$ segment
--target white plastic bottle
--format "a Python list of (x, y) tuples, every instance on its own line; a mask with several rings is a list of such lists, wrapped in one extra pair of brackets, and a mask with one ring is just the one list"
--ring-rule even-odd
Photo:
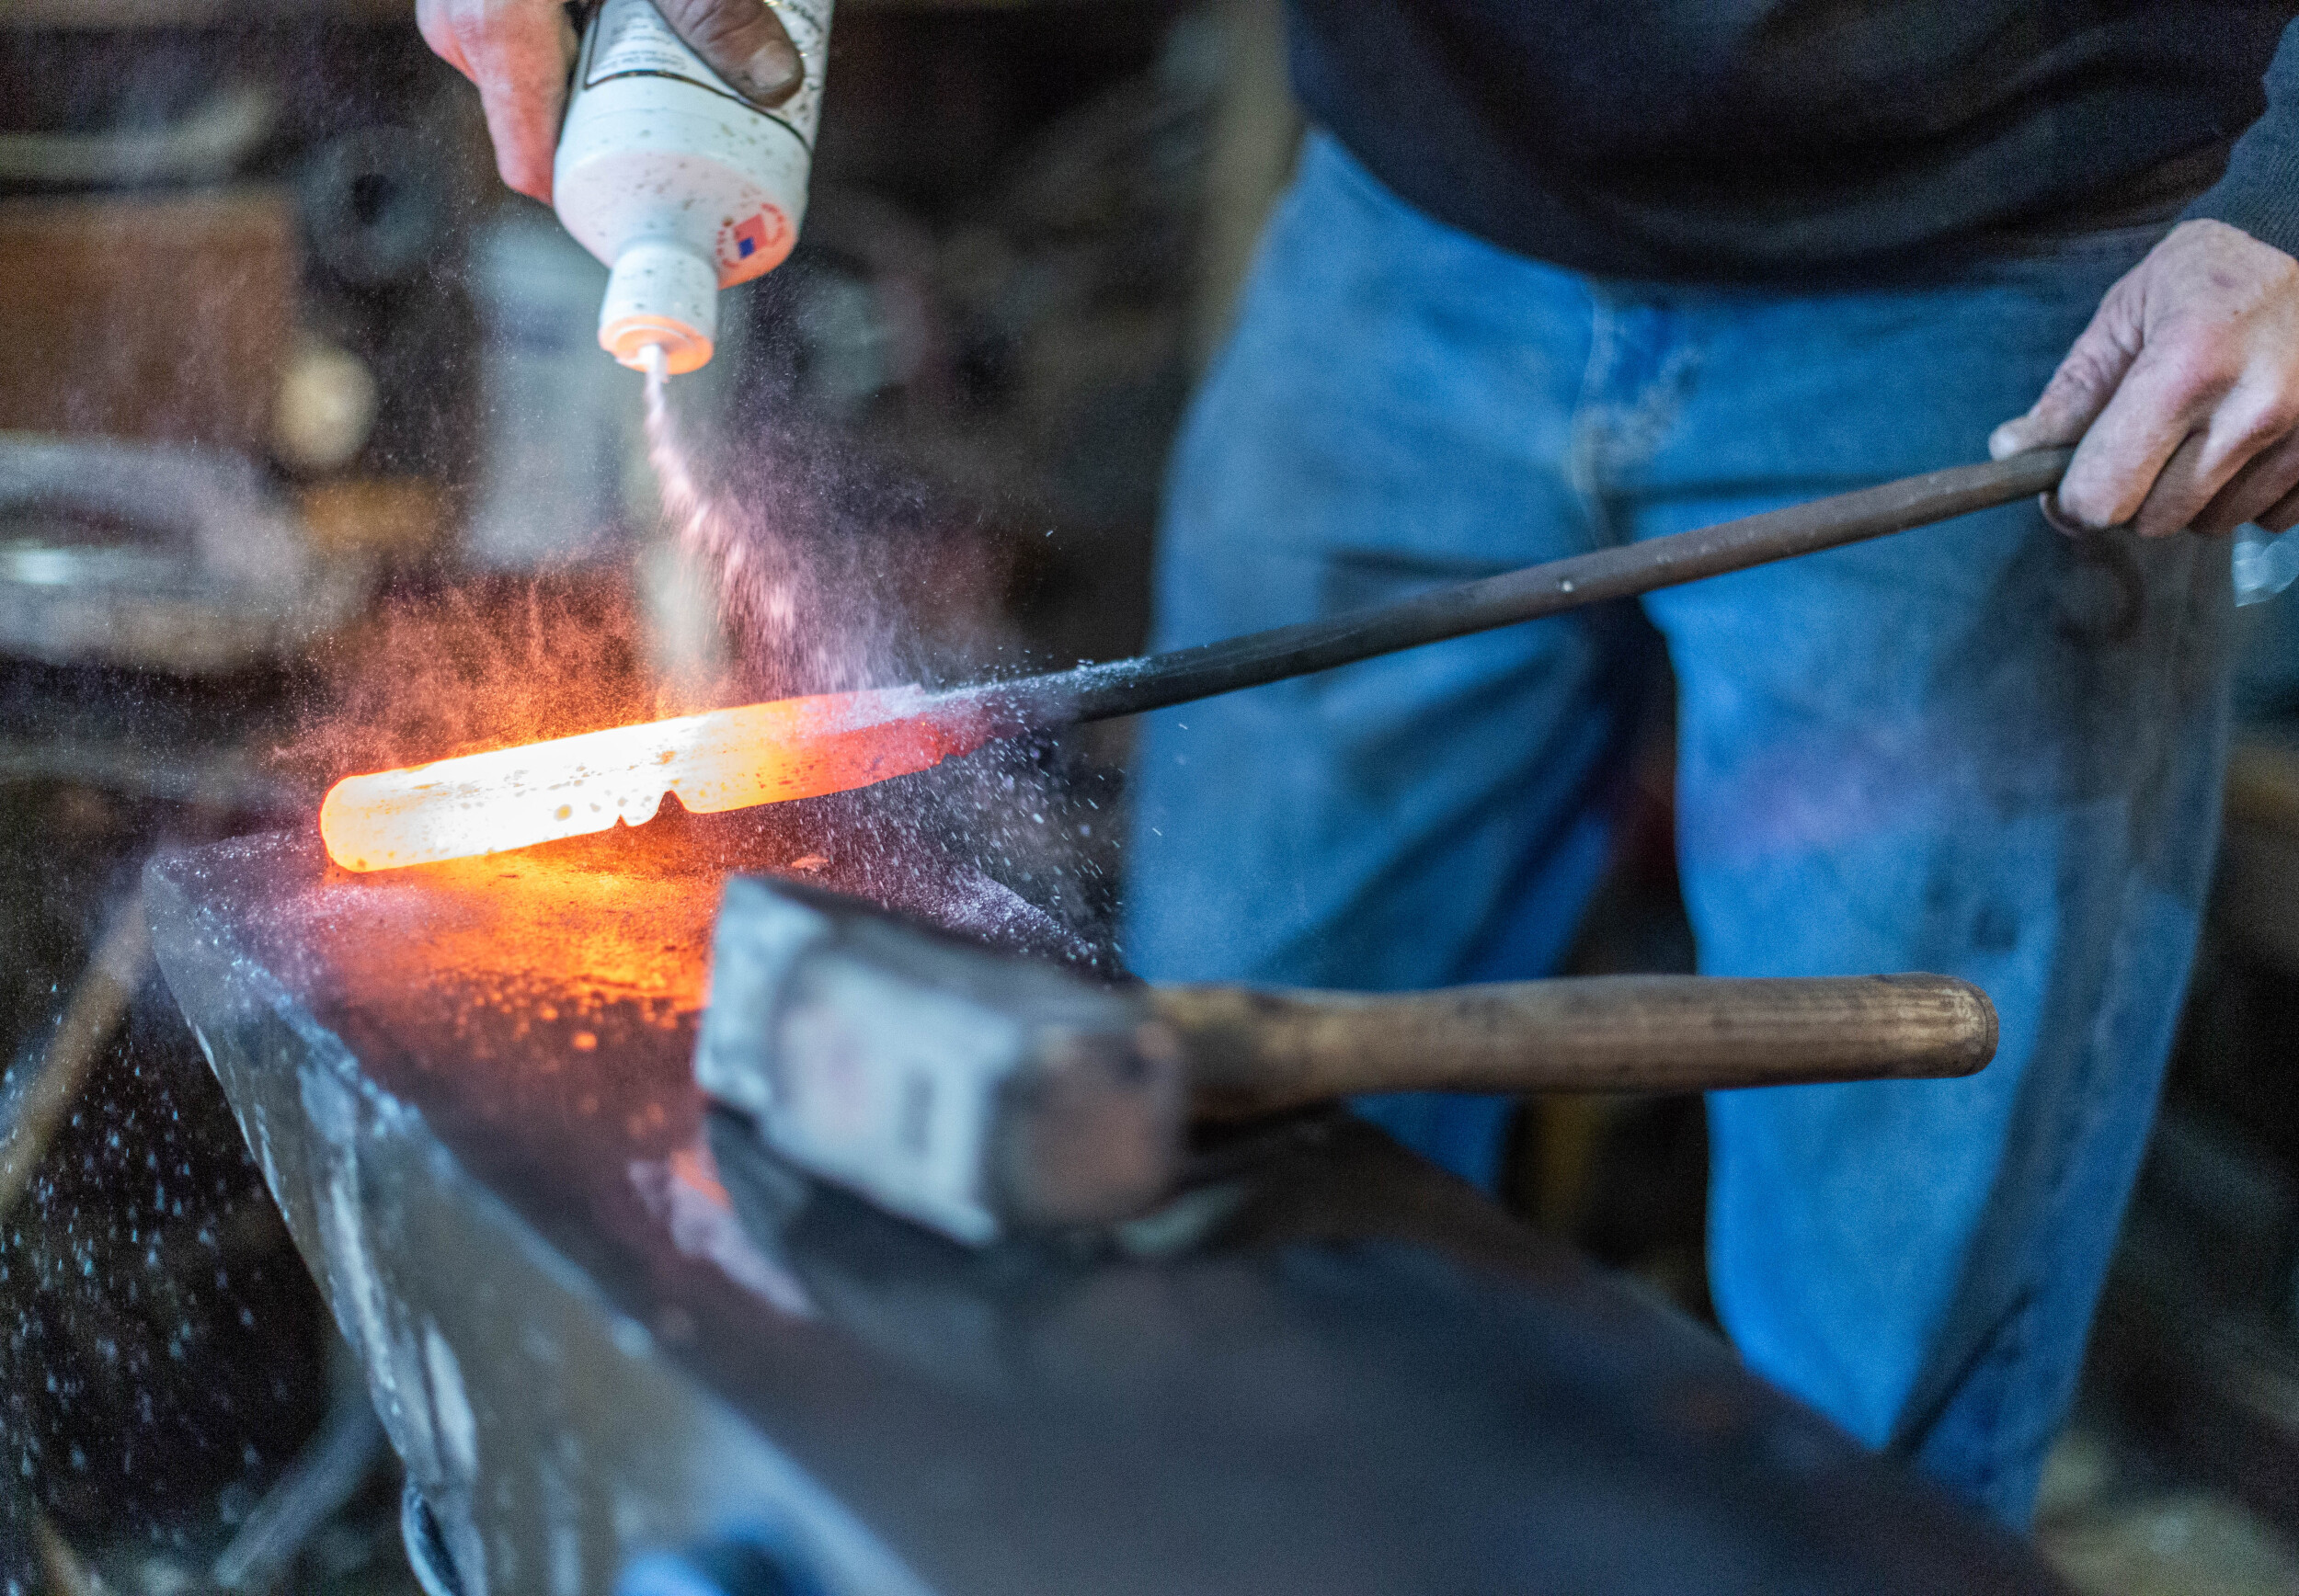
[(707, 363), (715, 348), (717, 290), (759, 277), (787, 257), (802, 223), (826, 62), (832, 0), (769, 0), (802, 59), (806, 79), (792, 98), (772, 110), (761, 109), (737, 93), (675, 34), (648, 0), (605, 0), (584, 35), (555, 164), (554, 205), (569, 233), (612, 270), (600, 312), (599, 343), (624, 365), (643, 370), (648, 347), (661, 347), (669, 373), (687, 373)]

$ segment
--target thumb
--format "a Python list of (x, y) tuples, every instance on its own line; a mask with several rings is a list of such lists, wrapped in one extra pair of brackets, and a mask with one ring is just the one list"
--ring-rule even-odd
[(2078, 337), (2031, 408), (2022, 416), (1999, 425), (1987, 441), (1991, 458), (2000, 460), (2029, 450), (2076, 443), (2107, 405), (2136, 358), (2137, 339), (2119, 336), (2122, 317), (2117, 293), (2112, 291), (2082, 335)]
[(468, 79), (473, 76), (473, 71), (463, 53), (446, 0), (417, 0), (417, 17), (418, 31), (433, 51)]
[(672, 27), (736, 90), (761, 106), (773, 107), (790, 98), (804, 83), (804, 63), (770, 0), (658, 0), (658, 8)]

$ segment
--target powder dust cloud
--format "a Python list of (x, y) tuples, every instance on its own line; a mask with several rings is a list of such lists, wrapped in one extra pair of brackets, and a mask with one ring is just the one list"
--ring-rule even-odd
[[(671, 414), (667, 367), (661, 348), (648, 348), (644, 388), (645, 428), (648, 460), (656, 477), (665, 516), (681, 553), (700, 567), (711, 587), (721, 624), (747, 634), (754, 646), (790, 653), (797, 637), (798, 576), (780, 538), (746, 536), (742, 518), (698, 484)], [(816, 648), (827, 654), (829, 646), (818, 638)]]
[[(784, 414), (752, 418), (721, 437), (682, 427), (676, 385), (653, 372), (645, 383), (646, 439), (665, 535), (707, 591), (728, 646), (724, 660), (701, 678), (664, 668), (650, 649), (650, 621), (630, 563), (592, 559), (531, 576), (472, 576), (410, 586), (392, 595), (373, 620), (330, 650), (319, 705), (277, 758), (283, 773), (316, 792), (342, 777), (730, 705), (937, 679), (937, 669), (968, 676), (1001, 636), (1002, 567), (989, 540), (938, 506), (935, 496), (832, 430)], [(940, 903), (956, 864), (1010, 884), (1062, 922), (1088, 929), (1112, 895), (1089, 860), (1103, 792), (1071, 791), (1041, 747), (1000, 747), (865, 792), (713, 816), (688, 815), (669, 798), (654, 822), (533, 850), (624, 868), (682, 872), (780, 869), (806, 860), (824, 883), (961, 923), (982, 906)]]
[[(693, 446), (682, 430), (673, 386), (658, 369), (647, 374), (646, 437), (667, 519), (682, 552), (714, 581), (737, 665), (714, 690), (739, 701), (910, 682), (938, 683), (937, 666), (991, 658), (1003, 630), (999, 555), (984, 540), (942, 519), (927, 489), (860, 455), (842, 436), (781, 415), (753, 447)], [(1115, 889), (1100, 864), (1115, 815), (1102, 811), (1108, 783), (1079, 785), (1047, 747), (1009, 742), (876, 788), (793, 805), (869, 817), (877, 865), (866, 895), (915, 904), (932, 895), (951, 861), (1012, 886), (1063, 922), (1088, 932), (1099, 963), (1115, 967), (1105, 924)], [(698, 459), (716, 466), (716, 483), (703, 480)]]

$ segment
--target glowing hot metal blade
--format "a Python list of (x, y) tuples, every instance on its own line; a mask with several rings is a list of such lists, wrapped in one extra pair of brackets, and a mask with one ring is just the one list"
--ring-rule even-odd
[(929, 695), (916, 686), (786, 701), (616, 729), (343, 781), (326, 798), (320, 824), (331, 857), (352, 870), (373, 870), (493, 852), (650, 819), (667, 791), (692, 810), (710, 811), (828, 793), (925, 769), (993, 739), (1161, 709), (1918, 527), (2044, 491), (2058, 482), (2073, 451), (2062, 448), (1941, 471), (1626, 546), (1617, 546), (1419, 594), (1398, 602), (1155, 655)]
[(926, 769), (979, 747), (991, 733), (959, 700), (935, 699), (915, 686), (786, 700), (621, 727), (345, 779), (328, 792), (320, 813), (321, 834), (332, 860), (351, 871), (376, 871), (497, 852), (652, 820), (666, 792), (692, 812), (710, 813), (849, 790)]

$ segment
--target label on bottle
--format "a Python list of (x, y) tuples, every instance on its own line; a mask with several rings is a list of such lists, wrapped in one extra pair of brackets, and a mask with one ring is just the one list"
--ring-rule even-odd
[(819, 113), (831, 6), (830, 0), (761, 0), (781, 22), (801, 56), (806, 79), (795, 96), (777, 108), (761, 108), (737, 93), (678, 36), (648, 0), (606, 0), (588, 37), (582, 84), (586, 89), (613, 78), (636, 75), (659, 75), (678, 78), (736, 101), (788, 127), (810, 150)]

